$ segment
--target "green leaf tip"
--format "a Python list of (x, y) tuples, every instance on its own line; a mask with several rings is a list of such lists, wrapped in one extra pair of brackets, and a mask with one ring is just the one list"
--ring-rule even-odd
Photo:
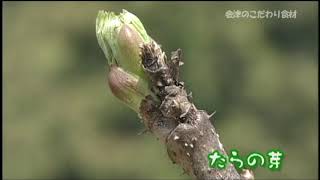
[(131, 72), (138, 75), (142, 75), (141, 59), (139, 55), (139, 45), (142, 43), (149, 43), (153, 38), (149, 37), (143, 25), (139, 19), (133, 14), (123, 9), (121, 14), (117, 15), (113, 12), (99, 11), (96, 20), (96, 34), (98, 41), (99, 45), (103, 51), (108, 61), (109, 66), (115, 64), (122, 67), (127, 71)]

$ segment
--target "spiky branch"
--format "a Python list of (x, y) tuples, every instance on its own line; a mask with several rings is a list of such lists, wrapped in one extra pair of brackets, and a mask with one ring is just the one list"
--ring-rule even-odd
[(109, 77), (109, 84), (112, 91), (120, 100), (136, 111), (143, 120), (146, 128), (165, 144), (169, 156), (173, 163), (179, 164), (188, 175), (199, 180), (224, 179), (253, 179), (252, 173), (246, 170), (239, 174), (232, 164), (223, 169), (217, 169), (209, 168), (208, 153), (218, 149), (223, 154), (227, 156), (222, 144), (219, 139), (219, 136), (209, 119), (213, 117), (205, 111), (198, 110), (187, 93), (183, 82), (179, 80), (179, 67), (183, 64), (182, 59), (182, 51), (179, 49), (171, 53), (171, 57), (169, 60), (158, 44), (147, 35), (141, 22), (135, 16), (125, 10), (123, 13), (117, 16), (112, 13), (99, 12), (97, 23), (97, 35), (100, 45), (104, 51), (109, 61), (110, 68)]

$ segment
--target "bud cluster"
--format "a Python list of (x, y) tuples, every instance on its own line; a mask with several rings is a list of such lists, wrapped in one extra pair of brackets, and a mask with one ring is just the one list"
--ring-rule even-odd
[(152, 94), (150, 90), (150, 83), (143, 68), (140, 53), (142, 48), (140, 48), (143, 44), (153, 42), (152, 38), (148, 36), (142, 24), (138, 18), (130, 12), (124, 10), (118, 16), (112, 12), (99, 11), (96, 21), (96, 33), (99, 45), (107, 58), (110, 69), (108, 73), (108, 83), (112, 92), (116, 97), (137, 112), (139, 112), (140, 103), (146, 96)]

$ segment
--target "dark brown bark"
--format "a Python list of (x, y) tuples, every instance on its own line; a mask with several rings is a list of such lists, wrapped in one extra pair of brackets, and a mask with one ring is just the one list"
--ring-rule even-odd
[(151, 96), (147, 96), (145, 100), (141, 103), (140, 110), (140, 115), (147, 129), (153, 133), (158, 138), (163, 141), (166, 146), (169, 156), (173, 163), (179, 164), (187, 174), (198, 180), (221, 179), (246, 179), (246, 176), (241, 176), (236, 170), (233, 165), (229, 164), (225, 169), (221, 170), (209, 168), (208, 154), (214, 150), (218, 150), (226, 156), (226, 153), (217, 133), (210, 120), (211, 116), (202, 110), (198, 110), (192, 102), (190, 96), (187, 95), (183, 82), (179, 81), (179, 66), (182, 65), (182, 54), (180, 49), (172, 53), (171, 59), (168, 60), (160, 47), (154, 42), (141, 46), (141, 52), (142, 64), (152, 83), (151, 88), (156, 97)]

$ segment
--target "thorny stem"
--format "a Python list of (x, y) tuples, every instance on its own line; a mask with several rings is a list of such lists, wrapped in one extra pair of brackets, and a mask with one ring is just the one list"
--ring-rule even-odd
[(179, 67), (183, 64), (182, 59), (182, 51), (179, 49), (171, 54), (171, 58), (168, 60), (165, 54), (160, 47), (146, 32), (143, 25), (137, 17), (125, 10), (119, 15), (116, 15), (112, 12), (99, 11), (96, 23), (96, 31), (98, 42), (108, 60), (109, 67), (108, 80), (109, 85), (113, 94), (128, 106), (137, 112), (140, 117), (142, 118), (147, 130), (151, 132), (166, 145), (168, 154), (173, 163), (180, 165), (183, 169), (185, 173), (198, 180), (224, 179), (253, 179), (253, 174), (248, 169), (239, 174), (232, 164), (223, 169), (215, 169), (209, 168), (209, 163), (207, 158), (208, 154), (215, 150), (219, 150), (223, 155), (227, 156), (222, 144), (219, 139), (219, 136), (210, 121), (212, 115), (208, 115), (205, 111), (197, 109), (195, 105), (191, 102), (191, 95), (187, 95), (184, 84), (179, 78)]
[(221, 170), (208, 168), (209, 163), (207, 157), (208, 153), (214, 150), (218, 150), (226, 155), (225, 151), (217, 133), (210, 121), (211, 116), (202, 110), (198, 110), (192, 102), (186, 92), (183, 82), (179, 81), (179, 66), (182, 65), (182, 53), (180, 49), (172, 53), (170, 61), (168, 60), (158, 44), (154, 42), (146, 43), (141, 46), (141, 56), (144, 69), (151, 81), (152, 90), (162, 102), (158, 103), (151, 96), (147, 96), (142, 102), (140, 108), (140, 114), (147, 129), (153, 133), (157, 138), (161, 139), (166, 146), (168, 154), (173, 163), (179, 164), (187, 174), (199, 180), (220, 179), (253, 179), (253, 174), (248, 170), (244, 170), (240, 175), (236, 170), (232, 164)]

